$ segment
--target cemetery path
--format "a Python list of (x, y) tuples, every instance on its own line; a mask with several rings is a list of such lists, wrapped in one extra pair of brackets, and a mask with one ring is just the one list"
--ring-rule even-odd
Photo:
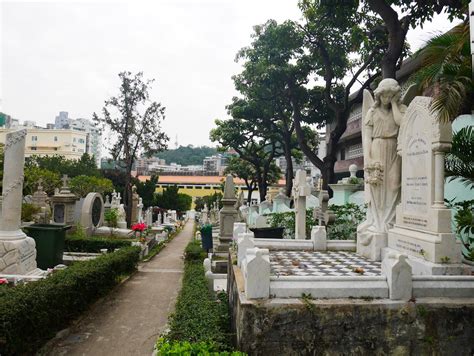
[(184, 263), (182, 258), (185, 247), (192, 237), (193, 223), (190, 219), (179, 234), (156, 256), (148, 262), (141, 263), (137, 272), (121, 285), (92, 307), (71, 330), (68, 335), (55, 341), (53, 348), (48, 354), (55, 355), (151, 355), (156, 338), (166, 329), (168, 316), (174, 308), (176, 298), (180, 289)]

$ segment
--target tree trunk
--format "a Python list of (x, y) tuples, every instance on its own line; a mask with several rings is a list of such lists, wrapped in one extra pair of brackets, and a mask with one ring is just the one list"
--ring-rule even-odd
[(130, 227), (131, 222), (132, 208), (132, 199), (131, 178), (131, 169), (132, 165), (130, 164), (131, 165), (127, 165), (127, 174), (125, 179), (124, 196), (124, 206), (126, 214), (126, 217), (127, 227)]
[(322, 188), (323, 190), (327, 190), (329, 193), (330, 197), (334, 196), (332, 190), (329, 186), (330, 183), (335, 183), (335, 175), (334, 168), (336, 161), (336, 159), (331, 159), (330, 157), (326, 156), (324, 162), (324, 168), (322, 171), (322, 177), (323, 181)]
[(370, 8), (380, 16), (383, 20), (388, 33), (388, 47), (384, 54), (381, 63), (382, 74), (383, 78), (395, 78), (396, 76), (397, 64), (402, 54), (407, 32), (409, 28), (409, 18), (398, 19), (398, 13), (384, 0), (368, 0)]
[(247, 200), (248, 205), (250, 206), (251, 202), (251, 197), (254, 189), (252, 187), (248, 187)]
[(287, 165), (285, 175), (286, 182), (285, 184), (286, 194), (289, 198), (291, 196), (292, 192), (294, 174), (293, 171), (293, 165), (291, 151), (291, 142), (290, 144), (291, 137), (285, 137), (284, 144), (284, 148), (285, 158)]

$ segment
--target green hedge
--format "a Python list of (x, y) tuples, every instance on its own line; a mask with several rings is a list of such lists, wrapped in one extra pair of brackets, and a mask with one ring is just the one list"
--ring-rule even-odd
[(64, 270), (58, 271), (46, 279), (10, 288), (2, 288), (0, 292), (0, 355), (21, 354), (31, 354), (40, 347), (58, 331), (67, 326), (70, 321), (77, 317), (92, 303), (112, 289), (122, 278), (135, 270), (139, 257), (139, 247), (127, 247), (116, 252), (100, 256), (96, 259), (84, 262), (78, 262)]
[(185, 251), (185, 260), (188, 261), (202, 261), (207, 257), (207, 253), (202, 249), (201, 243), (198, 239), (194, 239), (186, 246)]
[(185, 267), (181, 291), (177, 299), (175, 313), (171, 315), (169, 320), (170, 330), (166, 337), (158, 339), (157, 346), (158, 355), (168, 355), (186, 351), (186, 354), (195, 355), (204, 350), (211, 353), (231, 350), (230, 339), (230, 319), (226, 293), (220, 293), (217, 298), (209, 291), (204, 274), (202, 249), (198, 250), (196, 246), (198, 242), (192, 240), (186, 249), (186, 256)]
[(83, 238), (81, 237), (67, 236), (65, 240), (65, 246), (64, 250), (68, 252), (78, 252), (99, 253), (101, 249), (106, 249), (110, 252), (112, 252), (116, 249), (131, 246), (132, 241), (128, 240), (123, 240), (114, 238), (98, 237), (89, 237)]

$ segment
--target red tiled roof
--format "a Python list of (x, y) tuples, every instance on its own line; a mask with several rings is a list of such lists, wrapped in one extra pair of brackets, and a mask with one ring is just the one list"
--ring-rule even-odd
[[(158, 176), (158, 183), (179, 184), (221, 184), (225, 180), (225, 176), (167, 176)], [(243, 185), (245, 184), (243, 180), (238, 178), (234, 178), (234, 184), (239, 185)], [(151, 176), (138, 176), (138, 179), (142, 182), (149, 180)], [(277, 184), (284, 186), (286, 181), (282, 178)]]

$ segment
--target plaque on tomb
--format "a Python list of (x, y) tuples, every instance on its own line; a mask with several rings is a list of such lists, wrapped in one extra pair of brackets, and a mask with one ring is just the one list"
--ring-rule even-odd
[(65, 205), (63, 204), (56, 204), (54, 207), (54, 214), (53, 218), (55, 223), (64, 223), (65, 215)]
[[(428, 137), (427, 130), (423, 128), (424, 120), (419, 119), (416, 112), (410, 112), (414, 117), (407, 117), (407, 125), (405, 129), (407, 133), (405, 141), (406, 144), (402, 154), (402, 160), (403, 164), (402, 173), (402, 204), (404, 212), (411, 215), (417, 216), (422, 219), (417, 221), (426, 220), (426, 215), (431, 204), (429, 193), (431, 189), (431, 141)], [(410, 224), (415, 222), (406, 220), (405, 223)]]
[(99, 224), (101, 220), (102, 212), (102, 199), (99, 197), (95, 197), (92, 208), (92, 223), (94, 227), (98, 227)]

